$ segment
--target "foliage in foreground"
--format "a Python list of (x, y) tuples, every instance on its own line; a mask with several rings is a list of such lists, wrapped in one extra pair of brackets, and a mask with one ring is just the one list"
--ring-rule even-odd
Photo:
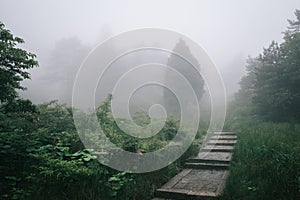
[[(148, 199), (152, 197), (155, 190), (179, 171), (184, 158), (185, 159), (198, 151), (198, 144), (194, 143), (186, 153), (177, 161), (165, 168), (154, 172), (142, 174), (132, 174), (124, 172), (119, 172), (100, 164), (90, 152), (84, 148), (76, 132), (72, 118), (72, 109), (64, 105), (57, 104), (55, 101), (37, 106), (30, 104), (32, 110), (23, 110), (17, 109), (1, 112), (0, 140), (1, 178), (0, 186), (1, 190), (0, 195), (0, 199)], [(158, 139), (150, 140), (140, 144), (135, 140), (127, 138), (125, 143), (121, 140), (115, 140), (118, 146), (135, 152), (137, 148), (146, 147), (145, 151), (148, 151), (155, 146), (154, 150), (163, 143), (167, 143), (169, 133), (172, 135), (177, 131), (173, 126), (175, 122), (169, 121), (165, 126)], [(121, 134), (115, 126), (115, 122), (98, 113), (105, 122), (107, 130), (114, 131), (107, 134), (113, 137)], [(108, 104), (104, 103), (101, 108), (109, 111)]]

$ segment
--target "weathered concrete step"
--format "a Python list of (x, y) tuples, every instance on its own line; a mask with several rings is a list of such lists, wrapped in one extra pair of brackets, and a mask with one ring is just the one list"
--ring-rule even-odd
[(217, 146), (211, 145), (206, 145), (203, 149), (202, 147), (200, 151), (203, 152), (232, 152), (234, 148), (233, 146), (227, 146), (221, 145), (223, 146), (219, 145)]
[(171, 198), (177, 200), (216, 200), (218, 196), (213, 193), (202, 193), (192, 192), (188, 190), (170, 189), (159, 189), (155, 191), (157, 196), (169, 199)]
[(215, 132), (212, 134), (217, 135), (227, 135), (236, 136), (236, 133), (234, 132)]
[(201, 169), (185, 169), (173, 178), (161, 188), (156, 191), (155, 195), (157, 198), (172, 199), (208, 199), (206, 200), (216, 199), (221, 193), (223, 189), (225, 184), (225, 180), (228, 174), (228, 170)]
[(189, 168), (182, 171), (159, 189), (157, 189), (155, 194), (156, 200), (174, 200), (179, 199), (186, 200), (193, 199), (216, 200), (224, 189), (226, 177), (228, 176), (228, 170), (234, 147), (237, 137), (235, 133), (231, 132), (216, 132), (207, 137), (197, 157), (188, 160), (184, 167)]
[(236, 140), (209, 140), (207, 144), (210, 145), (219, 145), (232, 146), (236, 144)]
[(216, 140), (236, 140), (237, 138), (237, 136), (231, 135), (220, 135), (216, 136), (213, 136), (209, 139)]
[(213, 142), (208, 142), (207, 145), (215, 145), (228, 146), (233, 146), (236, 144), (234, 143), (226, 143), (222, 142), (224, 143), (220, 142), (215, 142), (217, 143)]
[(229, 164), (230, 162), (229, 158), (228, 160), (224, 160), (208, 159), (192, 158), (190, 159), (188, 159), (187, 163), (203, 163), (218, 164)]
[(230, 161), (232, 157), (232, 153), (230, 152), (200, 152), (197, 157), (193, 158), (196, 159), (200, 159), (217, 160)]
[(202, 162), (204, 163), (187, 163), (186, 162), (185, 167), (193, 169), (206, 169), (221, 170), (225, 170), (229, 168), (229, 164), (212, 163), (206, 163)]

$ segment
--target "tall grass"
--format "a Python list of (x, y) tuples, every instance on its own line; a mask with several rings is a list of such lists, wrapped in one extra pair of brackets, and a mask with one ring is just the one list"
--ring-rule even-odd
[(300, 125), (284, 123), (278, 124), (253, 121), (247, 123), (243, 122), (242, 126), (237, 126), (233, 127), (238, 131), (238, 141), (234, 151), (233, 158), (230, 168), (230, 174), (227, 180), (225, 191), (221, 199), (287, 199), (300, 199)]

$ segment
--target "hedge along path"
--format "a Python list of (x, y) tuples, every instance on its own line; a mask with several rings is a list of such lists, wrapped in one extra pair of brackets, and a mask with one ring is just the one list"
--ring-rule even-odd
[(173, 199), (193, 199), (206, 200), (217, 199), (221, 194), (224, 188), (226, 179), (228, 175), (229, 164), (232, 158), (232, 152), (236, 143), (237, 137), (236, 133), (232, 132), (213, 132), (213, 134), (204, 144), (197, 156), (188, 160), (185, 164), (185, 169), (174, 177), (159, 189), (156, 190), (154, 200)]

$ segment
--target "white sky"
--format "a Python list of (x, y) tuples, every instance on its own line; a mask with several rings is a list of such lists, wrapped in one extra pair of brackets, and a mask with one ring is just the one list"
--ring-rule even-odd
[(272, 40), (280, 41), (282, 37), (281, 32), (285, 30), (288, 24), (286, 19), (294, 19), (294, 9), (300, 9), (300, 0), (294, 0), (189, 0), (100, 0), (86, 1), (66, 0), (62, 1), (48, 0), (28, 0), (24, 1), (10, 0), (0, 0), (0, 19), (12, 33), (23, 38), (26, 42), (25, 48), (38, 55), (38, 59), (47, 57), (49, 53), (54, 47), (56, 42), (62, 38), (77, 37), (86, 44), (94, 46), (101, 36), (103, 28), (109, 26), (114, 35), (122, 32), (145, 27), (150, 27), (170, 29), (186, 35), (195, 41), (206, 50), (208, 54), (218, 67), (225, 74), (232, 70), (236, 70), (232, 63), (240, 62), (249, 55), (256, 56), (261, 52), (263, 47), (267, 47)]
[(253, 0), (249, 1), (233, 0), (189, 0), (185, 1), (173, 0), (113, 0), (79, 1), (69, 0), (61, 1), (45, 0), (41, 1), (37, 0), (28, 0), (24, 1), (10, 0), (0, 0), (0, 19), (15, 34), (24, 38), (26, 42), (26, 47), (31, 50), (38, 53), (40, 51), (44, 52), (53, 47), (55, 42), (61, 38), (76, 36), (85, 42), (93, 45), (99, 35), (103, 25), (107, 24), (111, 27), (113, 34), (117, 34), (121, 32), (144, 27), (152, 27), (169, 29), (180, 32), (190, 37), (201, 45), (208, 53), (217, 64), (221, 67), (233, 56), (240, 53), (247, 55), (255, 55), (260, 52), (263, 46), (267, 46), (271, 40), (281, 40), (281, 31), (284, 31), (287, 24), (287, 19), (294, 18), (293, 14), (296, 8), (300, 9), (300, 0)]

